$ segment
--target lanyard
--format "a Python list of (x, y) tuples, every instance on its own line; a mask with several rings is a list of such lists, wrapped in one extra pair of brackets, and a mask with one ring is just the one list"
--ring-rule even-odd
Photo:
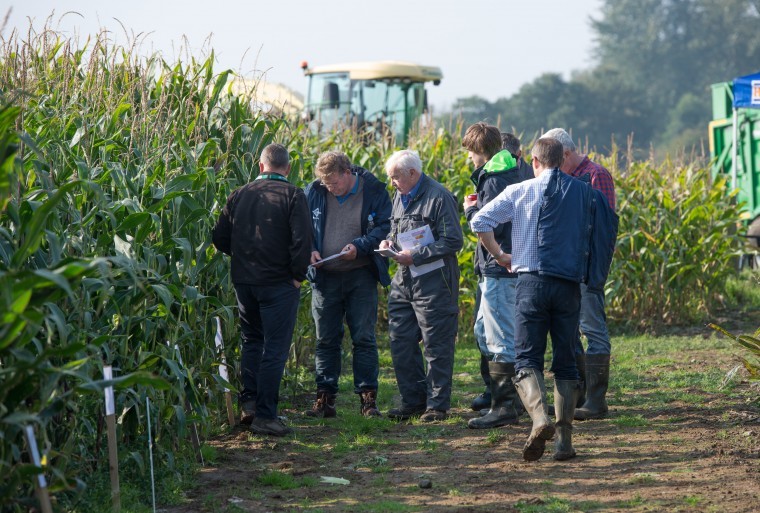
[(261, 174), (255, 179), (257, 180), (262, 179), (277, 180), (285, 182), (289, 182), (288, 181), (284, 176), (277, 174)]

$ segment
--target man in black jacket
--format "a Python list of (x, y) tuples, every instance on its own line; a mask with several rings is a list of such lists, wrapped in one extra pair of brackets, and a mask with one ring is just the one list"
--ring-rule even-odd
[[(391, 206), (386, 186), (365, 169), (352, 165), (345, 154), (333, 151), (324, 153), (319, 157), (315, 171), (317, 178), (305, 189), (311, 213), (314, 238), (309, 278), (312, 283), (312, 312), (316, 328), (317, 340), (315, 356), (317, 397), (307, 415), (317, 417), (336, 417), (335, 402), (341, 370), (342, 342), (344, 334), (344, 319), (349, 328), (352, 340), (354, 391), (360, 398), (360, 412), (366, 416), (381, 416), (376, 405), (379, 369), (378, 352), (375, 334), (378, 300), (377, 282), (386, 287), (390, 282), (387, 259), (374, 251), (389, 231)], [(338, 258), (322, 263), (323, 258), (340, 253)]]
[(240, 396), (243, 412), (242, 423), (251, 423), (251, 430), (260, 434), (283, 436), (291, 432), (277, 417), (279, 387), (290, 348), (299, 303), (301, 282), (305, 279), (312, 246), (312, 235), (308, 206), (304, 192), (287, 181), (290, 170), (288, 149), (278, 144), (270, 144), (262, 152), (259, 166), (261, 174), (254, 180), (231, 193), (213, 231), (213, 243), (217, 249), (231, 256), (231, 275), (238, 301), (242, 346), (242, 390)]

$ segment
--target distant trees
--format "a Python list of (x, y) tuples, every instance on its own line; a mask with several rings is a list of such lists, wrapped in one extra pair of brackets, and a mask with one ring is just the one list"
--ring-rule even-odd
[(645, 149), (651, 144), (664, 151), (674, 151), (696, 145), (705, 138), (707, 124), (711, 117), (710, 84), (724, 81), (760, 70), (760, 0), (605, 0), (598, 19), (590, 20), (596, 43), (594, 54), (597, 64), (591, 69), (579, 71), (568, 82), (556, 74), (546, 74), (525, 85), (511, 97), (499, 99), (492, 103), (476, 96), (459, 100), (453, 108), (469, 122), (483, 119), (500, 120), (503, 128), (514, 127), (528, 138), (544, 129), (561, 126), (572, 130), (574, 137), (602, 150), (610, 147), (611, 136), (621, 143), (632, 133), (637, 146)]

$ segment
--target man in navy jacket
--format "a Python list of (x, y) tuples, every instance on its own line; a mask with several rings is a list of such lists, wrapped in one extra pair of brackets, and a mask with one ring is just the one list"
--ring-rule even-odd
[[(508, 187), (474, 216), (470, 224), (483, 244), (499, 264), (518, 274), (516, 295), (515, 364), (517, 375), (513, 380), (521, 399), (533, 422), (532, 430), (523, 450), (523, 458), (531, 462), (543, 456), (546, 442), (558, 432), (554, 460), (572, 459), (576, 453), (571, 440), (572, 424), (579, 386), (579, 378), (574, 355), (576, 333), (580, 309), (580, 283), (587, 280), (595, 195), (590, 186), (561, 172), (563, 152), (561, 143), (547, 137), (535, 142), (532, 151), (532, 160), (536, 178)], [(556, 427), (548, 417), (543, 371), (548, 332), (552, 338), (552, 367), (555, 377)], [(494, 227), (512, 220), (512, 254), (505, 253), (494, 238)]]
[[(315, 354), (317, 396), (312, 408), (306, 415), (318, 417), (336, 417), (335, 402), (341, 370), (344, 318), (352, 339), (353, 359), (354, 392), (360, 396), (361, 413), (366, 416), (380, 416), (376, 403), (379, 368), (375, 331), (378, 301), (377, 282), (386, 287), (390, 282), (387, 259), (374, 251), (390, 229), (391, 204), (386, 186), (365, 169), (352, 165), (345, 154), (338, 152), (326, 152), (319, 157), (316, 167), (316, 179), (305, 189), (312, 217), (313, 239), (309, 277), (312, 284), (312, 312), (316, 327), (317, 339)], [(321, 260), (337, 254), (341, 256), (323, 263)]]

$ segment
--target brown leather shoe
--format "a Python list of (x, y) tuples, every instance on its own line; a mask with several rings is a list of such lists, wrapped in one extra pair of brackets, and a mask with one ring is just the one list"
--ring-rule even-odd
[(361, 404), (360, 409), (363, 416), (368, 417), (378, 417), (383, 416), (376, 405), (377, 390), (368, 389), (362, 391), (360, 395)]
[(430, 422), (443, 421), (447, 419), (447, 412), (442, 410), (427, 409), (424, 414), (420, 416), (420, 421), (428, 423)]
[(323, 390), (318, 390), (316, 399), (311, 410), (307, 411), (305, 415), (312, 417), (319, 417), (328, 418), (337, 416), (336, 408), (335, 407), (336, 395)]

